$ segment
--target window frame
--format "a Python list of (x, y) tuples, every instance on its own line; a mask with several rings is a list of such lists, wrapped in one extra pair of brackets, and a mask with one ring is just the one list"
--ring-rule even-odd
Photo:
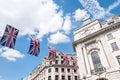
[(120, 64), (120, 55), (119, 55), (117, 56), (116, 56), (119, 66)]
[(112, 42), (114, 43), (111, 43), (111, 47), (113, 51), (115, 51), (119, 50), (119, 48), (116, 42)]
[(114, 38), (112, 33), (109, 33), (106, 35), (108, 40), (110, 40)]

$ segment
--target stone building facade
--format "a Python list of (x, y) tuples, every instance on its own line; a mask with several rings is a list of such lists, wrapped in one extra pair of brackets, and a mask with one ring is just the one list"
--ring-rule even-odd
[(72, 57), (76, 57), (76, 55), (70, 54), (68, 54), (69, 59), (69, 63), (68, 67), (64, 67), (63, 64), (63, 57), (60, 55), (58, 54), (60, 53), (58, 50), (57, 54), (56, 58), (57, 57), (55, 62), (51, 62), (47, 60), (47, 56), (43, 59), (42, 64), (38, 65), (37, 69), (36, 67), (30, 74), (29, 73), (28, 80), (80, 80), (77, 78), (79, 78), (78, 74), (78, 70), (74, 70), (73, 67), (73, 63), (71, 59), (69, 58)]
[(105, 20), (101, 22), (97, 20), (93, 20), (93, 21), (88, 17), (85, 18), (81, 27), (74, 31), (74, 38), (73, 47), (75, 52), (77, 53), (78, 65), (80, 68), (79, 67), (80, 79), (83, 80), (120, 80), (120, 15), (116, 15), (118, 16), (112, 16), (114, 17)]

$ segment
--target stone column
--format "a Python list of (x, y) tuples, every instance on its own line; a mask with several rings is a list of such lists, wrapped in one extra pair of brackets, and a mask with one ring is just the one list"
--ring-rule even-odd
[(77, 59), (78, 63), (77, 61), (79, 67), (78, 71), (79, 69), (80, 78), (82, 78), (85, 73), (86, 75), (85, 62), (84, 55), (83, 54), (83, 50), (81, 46), (83, 45), (80, 44), (76, 46)]
[(109, 68), (110, 66), (107, 56), (102, 45), (100, 40), (97, 40), (97, 41), (100, 51), (99, 55), (101, 63), (102, 63), (103, 67)]
[(83, 48), (83, 53), (85, 61), (86, 68), (87, 74), (91, 74), (90, 64), (88, 58), (88, 54), (86, 49), (84, 45)]

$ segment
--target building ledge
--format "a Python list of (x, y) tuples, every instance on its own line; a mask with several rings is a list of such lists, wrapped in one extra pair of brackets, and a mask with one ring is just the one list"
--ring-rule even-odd
[(74, 51), (76, 52), (75, 47), (78, 43), (85, 42), (85, 41), (100, 35), (111, 30), (116, 29), (120, 27), (120, 22), (117, 23), (113, 25), (111, 25), (107, 27), (103, 28), (100, 30), (91, 34), (84, 37), (80, 39), (75, 41), (72, 43)]

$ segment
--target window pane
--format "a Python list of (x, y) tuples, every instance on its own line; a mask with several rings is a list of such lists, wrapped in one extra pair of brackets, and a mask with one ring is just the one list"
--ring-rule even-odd
[(117, 55), (117, 59), (120, 66), (120, 55), (118, 57)]
[(61, 63), (62, 64), (65, 62), (62, 60)]
[(108, 33), (110, 34), (107, 34), (108, 40), (114, 39), (113, 38), (113, 37), (112, 33)]
[(75, 76), (75, 80), (77, 80), (77, 76)]
[(62, 80), (65, 80), (65, 76), (62, 76)]
[(50, 65), (52, 65), (52, 61), (50, 61)]
[(68, 76), (68, 80), (71, 80), (71, 76)]
[(55, 64), (58, 64), (58, 60), (55, 60)]
[(51, 76), (48, 76), (48, 80), (51, 80)]
[(50, 67), (48, 70), (48, 73), (52, 72), (51, 71)]
[(55, 80), (58, 80), (59, 79), (57, 74), (56, 76), (55, 74)]
[(101, 64), (100, 59), (98, 54), (99, 53), (95, 51), (91, 53), (93, 63), (95, 71), (95, 72), (102, 71), (101, 69), (103, 69), (103, 68)]
[(64, 68), (61, 68), (61, 71), (64, 72)]
[(114, 43), (111, 43), (111, 48), (112, 46), (113, 51), (118, 50), (118, 46), (117, 46), (116, 42), (112, 42)]
[(78, 71), (74, 70), (74, 74), (75, 73)]
[(68, 67), (67, 72), (70, 72), (70, 69)]
[(58, 72), (58, 68), (55, 68), (55, 72)]

